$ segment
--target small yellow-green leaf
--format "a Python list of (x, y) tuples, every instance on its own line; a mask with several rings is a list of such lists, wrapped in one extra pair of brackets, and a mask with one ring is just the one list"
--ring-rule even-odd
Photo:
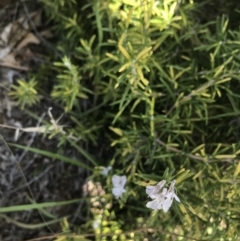
[(233, 197), (235, 193), (234, 189), (233, 191), (232, 189), (227, 195), (227, 199), (229, 199)]
[(214, 58), (218, 53), (219, 51), (221, 46), (221, 42), (214, 44), (214, 47), (216, 44), (216, 48), (213, 54)]
[(219, 75), (223, 70), (225, 66), (224, 64), (218, 67), (216, 72), (213, 77), (216, 78), (218, 75), (219, 77)]
[(144, 78), (142, 71), (140, 67), (137, 67), (136, 69), (139, 76), (143, 84), (146, 86), (149, 84), (149, 81)]
[[(128, 29), (131, 18), (134, 10), (134, 8), (133, 6), (128, 14), (128, 17), (126, 21), (125, 20), (125, 25), (126, 29)], [(135, 2), (134, 0), (133, 2)]]
[(213, 171), (212, 173), (215, 178), (219, 181), (220, 181), (220, 179), (216, 171)]
[(130, 111), (131, 112), (133, 112), (136, 107), (141, 101), (140, 97), (139, 99), (136, 100), (133, 105)]
[[(147, 186), (151, 184), (149, 182), (141, 181), (134, 181), (134, 183), (140, 186), (146, 187)], [(155, 183), (154, 182), (154, 184), (155, 184)]]
[(226, 19), (226, 20), (222, 29), (223, 34), (226, 30), (228, 25), (229, 19)]
[(175, 176), (176, 176), (180, 174), (185, 171), (185, 168), (181, 168)]
[(119, 62), (119, 61), (118, 57), (113, 55), (109, 53), (106, 53), (107, 56), (112, 59), (118, 62)]
[(217, 147), (216, 148), (212, 154), (214, 156), (215, 156), (221, 147), (222, 145), (222, 143), (218, 143)]
[(114, 140), (111, 144), (111, 147), (116, 145), (116, 144), (120, 142), (117, 140), (115, 142)]
[(123, 65), (119, 70), (119, 72), (122, 72), (123, 71), (131, 65), (131, 63), (127, 63)]
[(87, 42), (83, 39), (80, 39), (80, 41), (85, 50), (90, 51), (90, 49)]
[(237, 177), (240, 172), (240, 161), (239, 161), (237, 166), (233, 175), (235, 177)]
[(150, 83), (149, 82), (147, 79), (143, 78), (142, 80), (141, 78), (142, 83), (146, 86)]
[(143, 57), (147, 57), (143, 55), (145, 55), (149, 52), (151, 51), (152, 47), (150, 47), (143, 49), (138, 55), (137, 54), (136, 61), (142, 58)]
[(191, 151), (191, 153), (195, 153), (204, 148), (205, 148), (205, 144), (202, 144), (196, 147), (196, 148)]
[(233, 182), (232, 178), (227, 178), (229, 179), (221, 179), (220, 182), (224, 183), (228, 183), (232, 184)]
[(194, 175), (192, 173), (188, 173), (191, 171), (189, 170), (187, 170), (185, 171), (178, 177), (177, 178), (176, 182), (177, 184), (182, 182), (184, 180)]
[(193, 180), (194, 180), (200, 176), (203, 172), (203, 170), (200, 170), (199, 172), (194, 175)]
[(116, 134), (120, 136), (123, 136), (123, 133), (121, 129), (112, 127), (110, 125), (109, 129), (111, 130)]
[(192, 221), (189, 215), (188, 214), (186, 209), (183, 204), (179, 204), (180, 209), (184, 215), (184, 216), (186, 219), (186, 220), (190, 226), (192, 223)]
[(131, 58), (129, 54), (124, 47), (119, 44), (118, 46), (120, 51), (121, 51), (121, 52), (125, 57), (125, 59), (126, 57), (129, 61)]
[(215, 82), (217, 83), (215, 84), (218, 84), (226, 82), (231, 80), (233, 78), (227, 77), (229, 78), (225, 78)]
[(174, 80), (176, 80), (180, 77), (186, 72), (192, 69), (190, 68), (192, 67), (187, 67), (189, 68), (186, 68), (179, 72), (174, 78)]
[(187, 204), (189, 210), (195, 215), (198, 214), (196, 212), (188, 202), (188, 206)]
[(233, 159), (237, 156), (233, 154), (227, 154), (225, 155), (216, 155), (215, 158), (218, 159)]
[(96, 35), (93, 35), (90, 40), (89, 43), (89, 44), (91, 47), (96, 37)]
[(174, 79), (174, 71), (172, 66), (170, 66), (169, 69), (169, 73), (172, 80)]

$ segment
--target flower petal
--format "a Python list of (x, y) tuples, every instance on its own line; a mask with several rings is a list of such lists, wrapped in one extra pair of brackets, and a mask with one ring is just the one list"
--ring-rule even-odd
[(174, 193), (174, 196), (172, 197), (174, 197), (176, 201), (180, 202), (180, 200), (178, 196)]
[(147, 202), (146, 207), (150, 208), (154, 210), (158, 210), (162, 208), (162, 203), (158, 201), (160, 200), (156, 199), (152, 200), (154, 201)]
[(118, 199), (122, 197), (123, 193), (127, 192), (126, 191), (124, 188), (120, 187), (115, 187), (112, 189), (112, 193), (115, 197), (116, 198)]
[(166, 180), (163, 180), (161, 181), (157, 184), (157, 186), (159, 189), (160, 191), (166, 183)]
[(163, 202), (163, 211), (166, 213), (168, 211), (172, 204), (173, 200), (173, 195), (166, 194), (168, 195), (165, 196), (165, 200)]
[[(160, 182), (155, 186), (147, 186), (146, 188), (146, 192), (149, 196), (149, 197), (153, 199), (153, 200), (147, 203), (146, 206), (149, 208), (156, 210), (163, 209), (163, 211), (166, 213), (168, 211), (172, 204), (174, 199), (179, 202), (180, 202), (180, 200), (176, 194), (175, 191), (175, 186), (176, 180), (171, 181), (170, 187), (167, 189), (168, 188), (163, 188), (166, 182), (165, 180), (164, 180)], [(162, 189), (162, 192), (159, 191)]]
[(147, 186), (146, 188), (146, 192), (150, 198), (154, 199), (156, 196), (158, 192), (157, 188), (155, 187), (157, 186)]
[(119, 184), (120, 180), (120, 176), (116, 175), (113, 175), (112, 178), (112, 182), (113, 186), (117, 186)]
[(124, 187), (125, 185), (127, 180), (125, 175), (123, 176), (113, 175), (112, 178), (112, 183), (114, 187), (119, 187), (117, 186)]
[(125, 186), (127, 179), (125, 175), (123, 176), (121, 176), (120, 179), (120, 184), (123, 188)]
[(155, 186), (151, 186), (151, 185), (146, 187), (146, 192), (150, 198), (155, 199), (156, 197), (159, 193), (159, 192), (165, 184), (166, 182), (166, 180), (163, 180), (160, 182)]

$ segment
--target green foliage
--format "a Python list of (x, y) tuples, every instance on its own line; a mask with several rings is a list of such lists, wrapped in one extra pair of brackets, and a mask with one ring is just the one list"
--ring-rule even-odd
[[(96, 240), (171, 240), (186, 240), (190, 237), (195, 240), (237, 240), (240, 236), (238, 219), (240, 190), (239, 185), (239, 157), (240, 153), (239, 130), (240, 100), (239, 56), (240, 52), (239, 13), (231, 14), (233, 10), (224, 5), (228, 14), (223, 14), (222, 8), (218, 11), (218, 0), (215, 4), (214, 18), (207, 22), (202, 12), (208, 12), (208, 6), (193, 0), (176, 1), (172, 0), (141, 0), (48, 1), (42, 0), (50, 19), (56, 22), (55, 28), (58, 39), (57, 47), (62, 54), (71, 56), (56, 62), (53, 68), (57, 73), (57, 81), (53, 82), (53, 90), (50, 94), (69, 115), (74, 125), (66, 128), (59, 134), (59, 142), (63, 147), (68, 143), (78, 151), (93, 166), (107, 166), (111, 163), (114, 173), (127, 176), (127, 192), (123, 199), (116, 203), (111, 194), (111, 175), (105, 179), (93, 173), (92, 179), (102, 182), (106, 191), (105, 204), (110, 203), (111, 211), (102, 207), (101, 213), (109, 214), (111, 218), (106, 215), (101, 215), (101, 225), (111, 233), (95, 232)], [(145, 206), (147, 201), (145, 186), (163, 179), (169, 180), (176, 179), (181, 203), (175, 203), (168, 213), (158, 212), (152, 214)], [(127, 236), (122, 237), (114, 233), (116, 230)], [(89, 201), (89, 209), (94, 205)], [(93, 216), (98, 217), (94, 212)]]
[(18, 85), (11, 85), (11, 88), (14, 90), (9, 93), (10, 96), (17, 100), (17, 104), (20, 105), (21, 108), (24, 108), (27, 104), (27, 106), (31, 106), (39, 102), (39, 98), (37, 94), (37, 91), (35, 86), (37, 85), (37, 81), (33, 78), (32, 80), (31, 78), (28, 82), (22, 79), (20, 79), (17, 81)]
[[(81, 78), (81, 76), (79, 75), (77, 67), (71, 63), (69, 59), (67, 57), (63, 57), (62, 62), (59, 62), (55, 63), (55, 66), (58, 66), (61, 72), (62, 73), (57, 76), (58, 82), (54, 87), (53, 92), (52, 90), (51, 96), (62, 102), (63, 105), (66, 112), (72, 109), (75, 104), (76, 106), (76, 101), (77, 97), (82, 98), (87, 98), (87, 95), (83, 92), (88, 90), (87, 89), (81, 86), (80, 82)], [(62, 66), (63, 70), (61, 68)]]

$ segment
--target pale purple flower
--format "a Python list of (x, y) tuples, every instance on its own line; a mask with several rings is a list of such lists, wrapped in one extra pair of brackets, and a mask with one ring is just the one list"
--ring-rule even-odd
[(165, 198), (165, 196), (167, 192), (167, 188), (164, 188), (162, 192), (163, 193), (158, 193), (153, 200), (153, 201), (148, 202), (146, 205), (147, 207), (155, 210), (159, 210), (162, 209), (164, 200)]
[(122, 197), (123, 193), (127, 192), (126, 191), (123, 187), (114, 187), (112, 190), (112, 194), (114, 195), (116, 199), (118, 199)]
[(151, 186), (151, 185), (146, 187), (146, 192), (150, 198), (154, 199), (156, 196), (160, 191), (162, 189), (166, 182), (166, 180), (164, 180), (160, 181), (156, 186)]
[(113, 175), (112, 180), (113, 187), (112, 192), (112, 193), (115, 197), (116, 198), (118, 199), (122, 197), (123, 193), (127, 192), (126, 191), (124, 188), (125, 185), (127, 180), (125, 175), (123, 176)]
[[(168, 211), (172, 204), (174, 199), (179, 202), (180, 202), (180, 200), (177, 195), (176, 196), (174, 185), (175, 187), (176, 180), (173, 180), (170, 185), (169, 189), (167, 191), (167, 188), (163, 188), (163, 190), (161, 193), (160, 191), (165, 184), (166, 181), (164, 180), (160, 182), (154, 187), (155, 186), (148, 186), (146, 190), (148, 196), (154, 200), (149, 202), (146, 204), (147, 207), (152, 209), (154, 210), (158, 210), (162, 209), (165, 213)], [(148, 188), (151, 187), (150, 189)]]

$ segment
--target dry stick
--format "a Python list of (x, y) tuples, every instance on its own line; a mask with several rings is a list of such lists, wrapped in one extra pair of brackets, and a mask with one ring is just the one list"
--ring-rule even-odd
[(167, 143), (162, 142), (161, 140), (157, 138), (156, 140), (159, 145), (160, 143), (160, 145), (165, 147), (168, 150), (170, 150), (176, 153), (178, 153), (182, 155), (184, 155), (190, 158), (198, 160), (205, 162), (207, 161), (207, 160), (201, 157), (195, 156), (196, 155), (186, 153), (178, 149), (166, 144)]
[(14, 69), (24, 71), (29, 71), (31, 70), (27, 67), (22, 66), (18, 65), (9, 64), (1, 63), (0, 61), (0, 66)]
[[(32, 144), (36, 135), (36, 132), (33, 132), (31, 136), (31, 138), (28, 143), (27, 146), (28, 147), (30, 147)], [(26, 154), (27, 154), (28, 150), (24, 150), (21, 155), (18, 159), (18, 163), (20, 163), (23, 159)], [(44, 112), (38, 121), (37, 126), (36, 124), (36, 128), (39, 127), (45, 115), (45, 114)], [(26, 187), (25, 186), (30, 184), (33, 182), (30, 181), (29, 183), (26, 183), (22, 186)], [(18, 130), (20, 129), (16, 129), (16, 131)], [(19, 190), (19, 188), (16, 189)], [(10, 191), (13, 192), (13, 191), (14, 190)]]
[[(28, 147), (30, 147), (32, 144), (35, 138), (36, 134), (36, 132), (33, 132), (31, 136), (31, 138), (28, 143), (27, 146)], [(39, 127), (45, 115), (45, 113), (43, 113), (39, 119), (37, 123), (36, 127)], [(26, 154), (27, 153), (27, 149), (26, 151), (25, 149), (19, 158), (18, 162), (20, 163)]]
[(204, 84), (196, 90), (191, 92), (190, 94), (184, 97), (177, 103), (175, 103), (167, 113), (166, 116), (168, 116), (177, 106), (190, 99), (197, 94), (203, 90), (213, 85), (214, 83), (214, 81), (212, 80), (210, 81), (205, 84)]
[[(174, 152), (179, 154), (184, 155), (192, 159), (199, 160), (205, 162), (209, 162), (207, 163), (213, 162), (220, 161), (219, 159), (211, 159), (205, 158), (191, 154), (185, 153), (185, 152), (178, 149), (169, 145), (168, 145), (160, 140), (158, 137), (156, 140), (156, 142), (162, 146), (163, 146), (168, 150), (170, 150)], [(233, 159), (221, 159), (221, 161), (226, 162), (230, 162), (230, 164)]]
[[(138, 233), (145, 232), (156, 231), (163, 234), (169, 234), (173, 236), (180, 237), (184, 237), (185, 239), (197, 241), (207, 241), (204, 239), (198, 239), (183, 235), (172, 232), (166, 231), (160, 229), (148, 228), (141, 228), (139, 229), (133, 230), (125, 232), (123, 233), (125, 234)], [(93, 237), (96, 235), (92, 233), (88, 233), (88, 234), (77, 235), (75, 234), (63, 235), (59, 234), (47, 236), (37, 238), (26, 240), (23, 241), (38, 241), (47, 240), (59, 237), (59, 235), (64, 238), (83, 238), (83, 236), (86, 237)], [(116, 235), (115, 233), (109, 233), (100, 235), (98, 236), (105, 237), (110, 237)]]

